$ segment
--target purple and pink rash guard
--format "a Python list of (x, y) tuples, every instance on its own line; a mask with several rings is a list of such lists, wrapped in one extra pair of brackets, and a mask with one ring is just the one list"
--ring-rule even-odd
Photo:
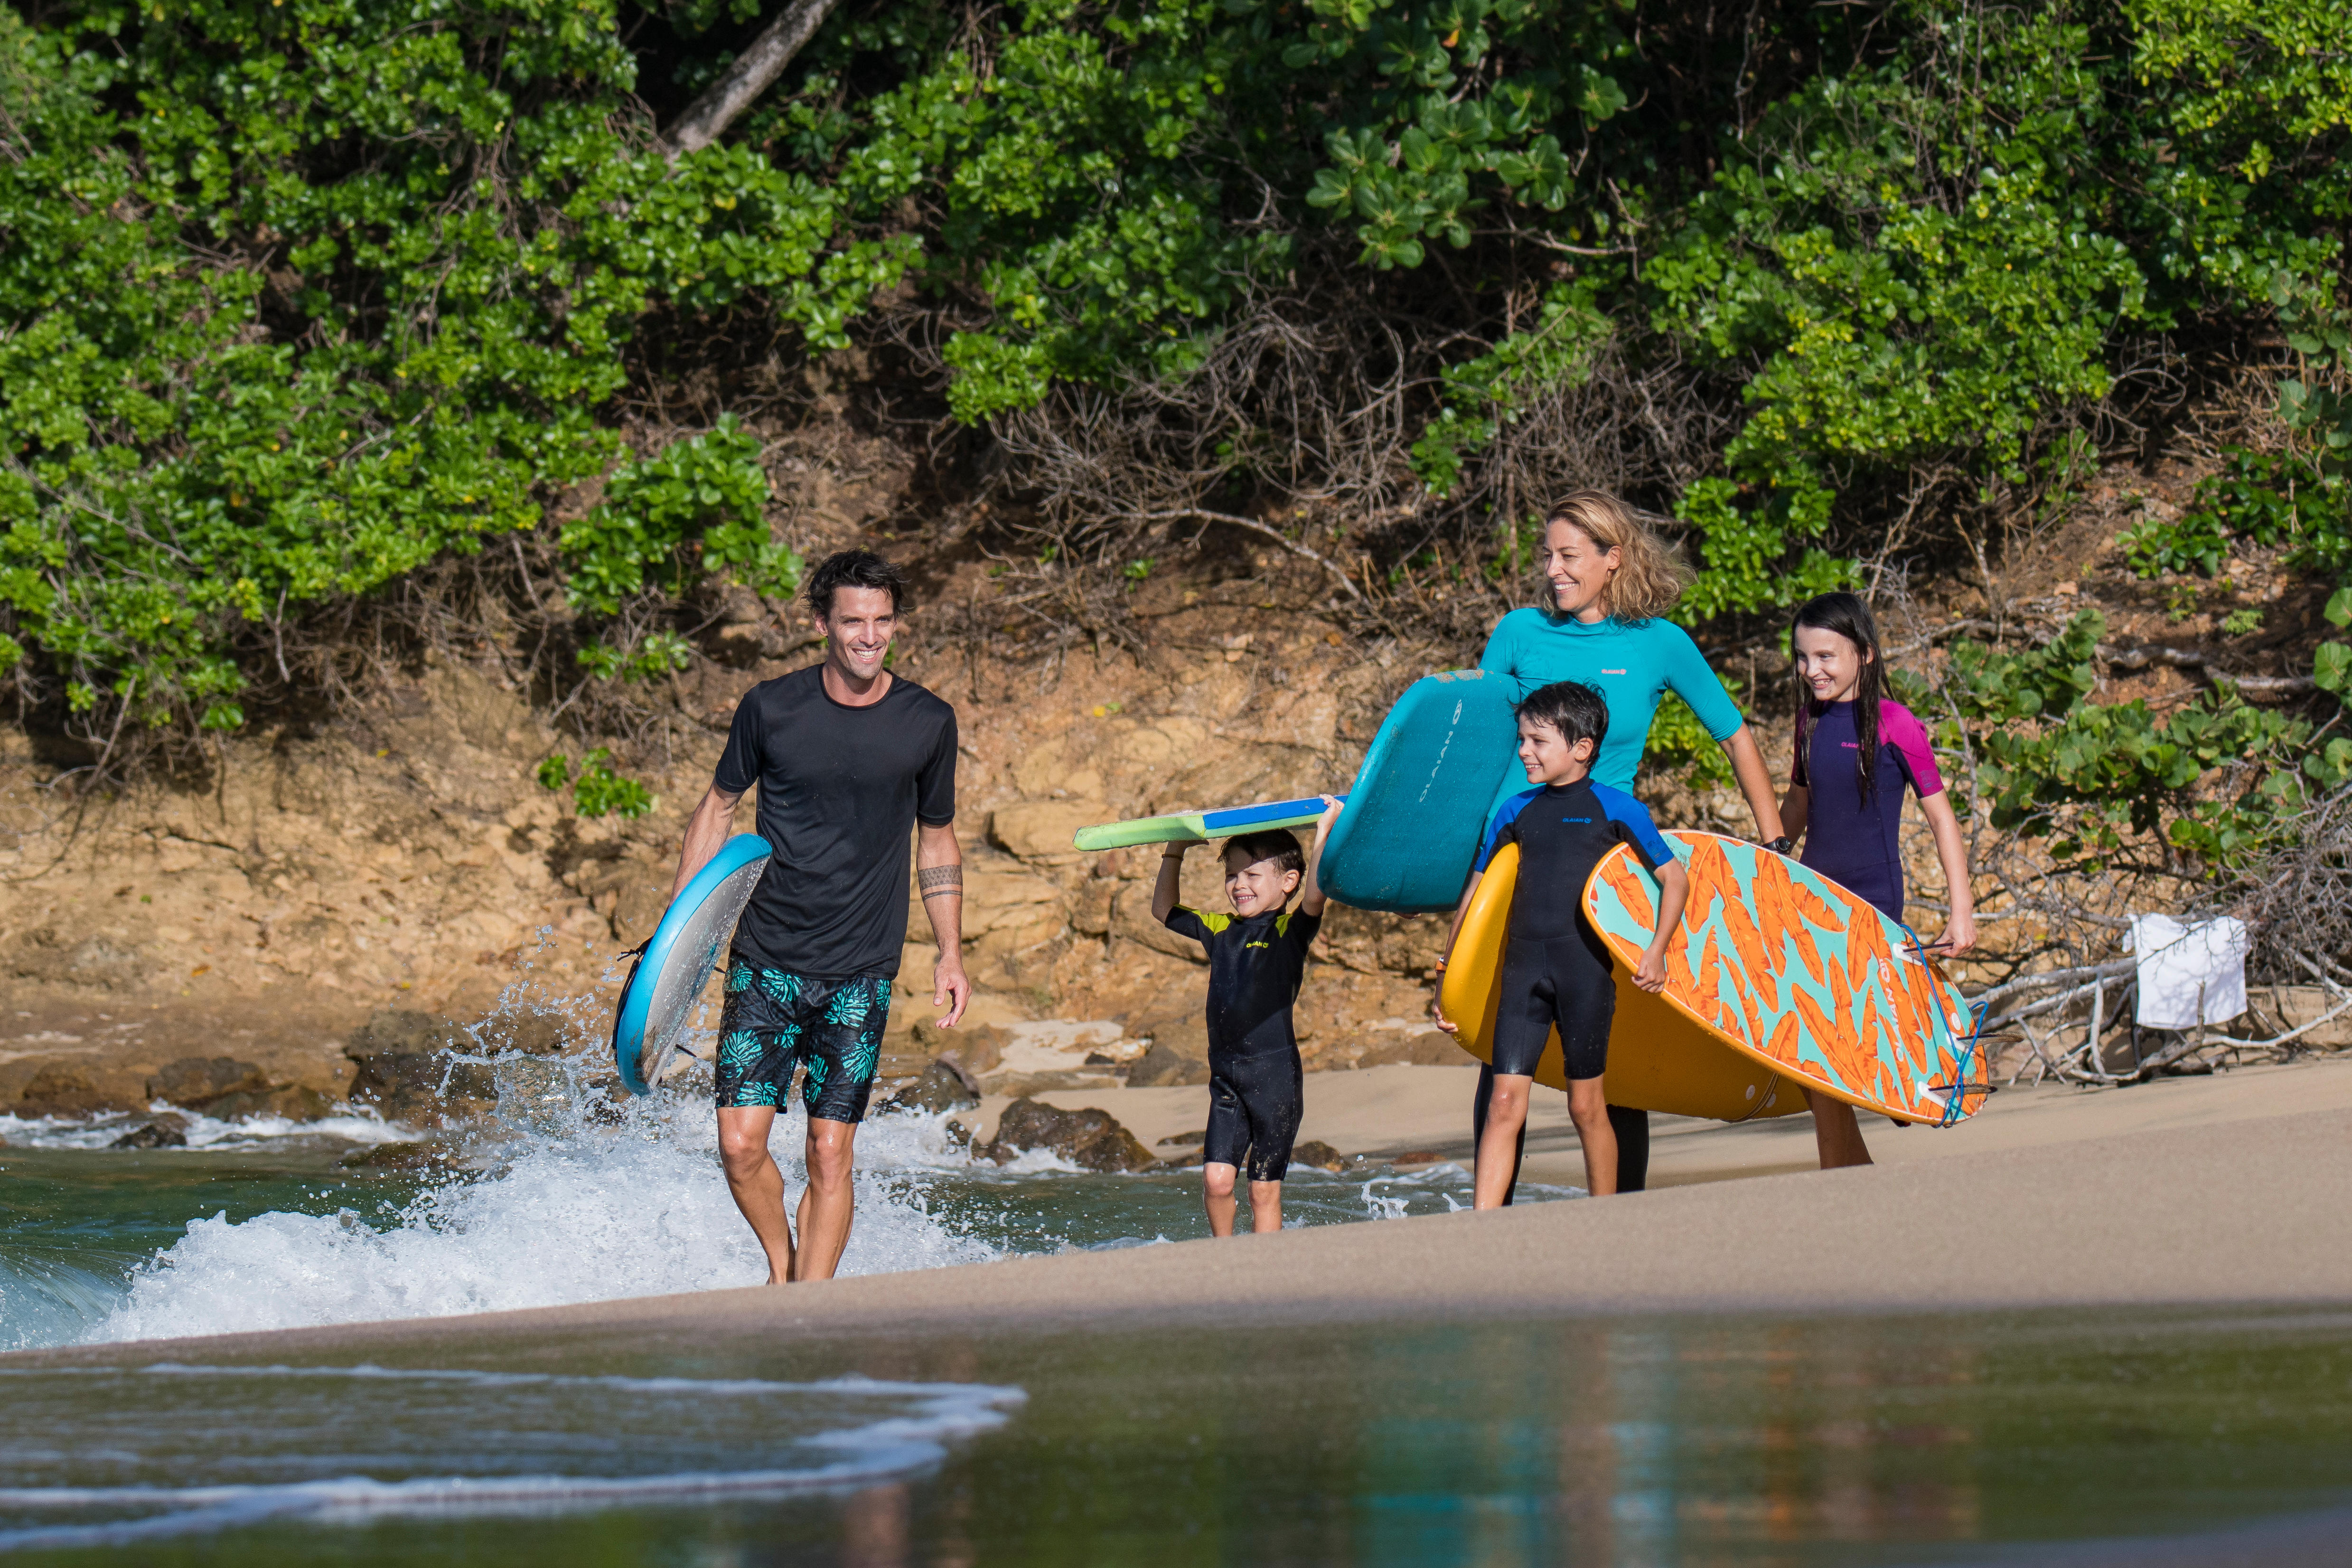
[(1924, 799), (1944, 790), (1924, 725), (1903, 704), (1884, 700), (1879, 704), (1878, 754), (1870, 797), (1862, 796), (1853, 701), (1826, 703), (1808, 719), (1801, 716), (1790, 782), (1808, 791), (1808, 816), (1801, 863), (1846, 888), (1899, 922), (1905, 909), (1905, 878), (1898, 847), (1905, 783)]

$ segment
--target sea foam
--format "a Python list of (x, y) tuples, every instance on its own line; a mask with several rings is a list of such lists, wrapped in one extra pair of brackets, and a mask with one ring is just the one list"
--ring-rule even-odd
[[(184, 1237), (133, 1271), (125, 1295), (83, 1338), (94, 1342), (221, 1333), (339, 1322), (527, 1308), (754, 1284), (765, 1278), (765, 1260), (730, 1199), (718, 1162), (715, 1122), (706, 1095), (688, 1088), (615, 1106), (562, 1079), (554, 1064), (502, 1062), (500, 1130), (473, 1151), (490, 1169), (434, 1187), (392, 1213), (314, 1215), (274, 1210), (234, 1224), (222, 1215), (190, 1222)], [(887, 1116), (867, 1121), (857, 1138), (856, 1219), (840, 1269), (846, 1276), (982, 1261), (1000, 1254), (929, 1212), (922, 1176), (969, 1166), (940, 1116)], [(792, 1199), (803, 1183), (803, 1114), (796, 1108), (779, 1116), (771, 1143)]]

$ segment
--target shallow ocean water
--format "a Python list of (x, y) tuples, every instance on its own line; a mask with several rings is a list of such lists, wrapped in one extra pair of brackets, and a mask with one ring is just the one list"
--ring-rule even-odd
[(441, 1344), (418, 1366), (0, 1368), (0, 1547), (13, 1561), (248, 1563), (977, 1564), (981, 1563), (1714, 1564), (1757, 1568), (1969, 1563), (2151, 1562), (2156, 1542), (2302, 1516), (2304, 1555), (2256, 1536), (2252, 1551), (2163, 1562), (2337, 1562), (2352, 1494), (2352, 1313), (2042, 1313), (2008, 1315), (1580, 1321), (971, 1335), (725, 1345), (655, 1355), (593, 1335), (476, 1350)]
[[(13, 1562), (751, 1564), (1214, 1563), (1809, 1565), (2155, 1561), (2153, 1542), (2249, 1527), (2283, 1531), (2163, 1562), (2337, 1562), (2352, 1531), (2352, 1312), (2121, 1311), (1489, 1321), (740, 1340), (658, 1350), (591, 1329), (538, 1342), (456, 1340), (369, 1362), (281, 1352), (57, 1368), (0, 1359), (0, 1556)], [(761, 1265), (719, 1178), (707, 1101), (691, 1093), (610, 1108), (543, 1063), (513, 1064), (500, 1126), (468, 1148), (469, 1172), (429, 1177), (345, 1168), (342, 1158), (397, 1128), (199, 1123), (189, 1150), (108, 1152), (114, 1128), (0, 1123), (0, 1348), (29, 1348), (574, 1301), (750, 1282)], [(845, 1268), (872, 1273), (1201, 1236), (1197, 1173), (1092, 1176), (1036, 1157), (1003, 1170), (971, 1163), (938, 1117), (879, 1119), (861, 1135), (861, 1211)], [(1296, 1174), (1286, 1197), (1295, 1224), (1362, 1223), (1467, 1205), (1466, 1176), (1443, 1166), (1414, 1176)], [(781, 1121), (775, 1149), (795, 1181), (798, 1117)]]
[[(0, 1121), (0, 1350), (552, 1305), (759, 1283), (766, 1268), (723, 1186), (707, 1093), (691, 1089), (614, 1106), (580, 1086), (562, 1063), (508, 1062), (499, 1121), (465, 1146), (466, 1171), (428, 1174), (347, 1168), (345, 1158), (410, 1133), (362, 1117), (316, 1124), (194, 1122), (190, 1148), (124, 1152), (103, 1145), (137, 1120), (92, 1124)], [(1205, 1235), (1197, 1171), (1099, 1176), (1035, 1154), (1002, 1168), (971, 1159), (942, 1116), (871, 1118), (858, 1137), (859, 1212), (842, 1270), (850, 1275), (958, 1265), (1074, 1247), (1132, 1246)], [(1363, 1222), (1468, 1205), (1468, 1176), (1450, 1164), (1403, 1175), (1376, 1168), (1346, 1177), (1297, 1169), (1286, 1184), (1285, 1220), (1293, 1226)], [(779, 1119), (772, 1146), (795, 1190), (805, 1121), (796, 1110)], [(1563, 1199), (1574, 1190), (1532, 1187), (1522, 1201)]]

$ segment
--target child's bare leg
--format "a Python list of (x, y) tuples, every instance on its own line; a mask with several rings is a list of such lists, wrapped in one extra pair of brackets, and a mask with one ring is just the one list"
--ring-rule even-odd
[(1820, 1166), (1825, 1169), (1874, 1164), (1861, 1131), (1853, 1108), (1849, 1104), (1809, 1089), (1805, 1094), (1813, 1114)]
[(1208, 1163), (1203, 1165), (1204, 1189), (1204, 1205), (1214, 1237), (1224, 1237), (1233, 1236), (1236, 1212), (1235, 1184), (1237, 1171), (1234, 1164), (1220, 1163)]
[(1495, 1074), (1476, 1150), (1474, 1205), (1480, 1210), (1503, 1207), (1517, 1172), (1519, 1141), (1527, 1117), (1532, 1078), (1523, 1074)]
[(1253, 1234), (1264, 1234), (1278, 1231), (1282, 1228), (1281, 1211), (1281, 1181), (1255, 1181), (1250, 1182), (1249, 1190), (1253, 1218)]
[(1614, 1195), (1617, 1190), (1618, 1147), (1615, 1133), (1609, 1116), (1602, 1078), (1570, 1080), (1569, 1086), (1570, 1110), (1580, 1137), (1586, 1171), (1588, 1193), (1593, 1196)]

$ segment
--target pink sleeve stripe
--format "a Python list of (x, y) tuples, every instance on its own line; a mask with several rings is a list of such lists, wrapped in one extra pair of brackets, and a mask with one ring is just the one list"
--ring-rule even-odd
[(1879, 726), (1882, 743), (1896, 747), (1908, 769), (1916, 791), (1922, 798), (1937, 794), (1945, 787), (1933, 755), (1928, 734), (1920, 721), (1905, 705), (1886, 700), (1880, 706)]

